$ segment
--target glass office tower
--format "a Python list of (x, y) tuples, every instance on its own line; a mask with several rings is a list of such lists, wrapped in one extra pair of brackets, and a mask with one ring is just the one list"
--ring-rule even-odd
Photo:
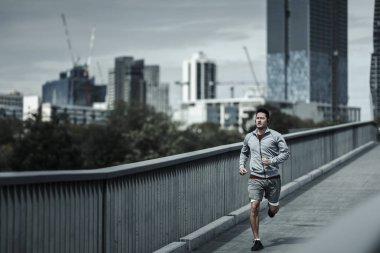
[(370, 83), (370, 87), (372, 99), (373, 111), (374, 119), (380, 118), (380, 1), (375, 1), (374, 17), (373, 30), (373, 43), (374, 51), (371, 56), (371, 62)]
[(133, 57), (124, 56), (115, 58), (115, 65), (113, 77), (114, 84), (114, 100), (121, 100), (130, 103), (134, 102), (138, 103), (145, 104), (146, 98), (146, 90), (144, 78), (144, 60), (134, 60)]
[(147, 104), (155, 108), (156, 111), (168, 114), (170, 113), (169, 102), (169, 85), (164, 83), (160, 83), (160, 69), (159, 65), (145, 65), (144, 70), (144, 78), (146, 86), (146, 104)]
[(332, 105), (333, 110), (339, 105), (347, 105), (348, 100), (347, 81), (347, 0), (267, 0), (267, 64), (268, 100), (297, 102), (298, 101), (327, 103)]
[(60, 79), (46, 82), (42, 88), (42, 102), (60, 106), (72, 105), (83, 106), (92, 106), (96, 102), (105, 102), (106, 92), (106, 85), (95, 85), (95, 81), (93, 77), (91, 79), (88, 72), (87, 66), (78, 66), (73, 67), (70, 71), (60, 73)]

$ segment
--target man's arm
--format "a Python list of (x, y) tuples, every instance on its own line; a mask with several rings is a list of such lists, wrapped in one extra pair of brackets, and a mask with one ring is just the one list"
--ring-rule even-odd
[(240, 174), (244, 174), (247, 173), (247, 169), (245, 167), (246, 162), (249, 157), (250, 151), (250, 147), (249, 149), (248, 143), (249, 135), (247, 135), (244, 140), (240, 155), (239, 164), (239, 172)]
[(280, 134), (277, 138), (277, 144), (279, 149), (279, 153), (277, 156), (270, 159), (270, 163), (273, 164), (279, 164), (287, 160), (290, 154), (289, 149), (287, 145), (283, 136), (281, 135)]

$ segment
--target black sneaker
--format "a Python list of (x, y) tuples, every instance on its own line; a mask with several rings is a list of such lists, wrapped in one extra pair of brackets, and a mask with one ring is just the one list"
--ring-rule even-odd
[(271, 219), (272, 218), (275, 216), (275, 213), (272, 213), (272, 212), (268, 206), (268, 215)]
[(258, 251), (264, 249), (264, 247), (261, 242), (260, 240), (254, 240), (254, 244), (251, 248), (251, 251)]
[(269, 204), (268, 202), (268, 211), (267, 212), (269, 217), (272, 218), (275, 216), (275, 212), (274, 214), (270, 209)]

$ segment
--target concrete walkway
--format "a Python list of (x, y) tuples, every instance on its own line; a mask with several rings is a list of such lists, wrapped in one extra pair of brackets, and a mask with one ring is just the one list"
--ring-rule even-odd
[[(297, 190), (280, 201), (281, 208), (278, 214), (272, 219), (267, 216), (265, 211), (260, 214), (260, 237), (265, 248), (261, 252), (266, 252), (270, 253), (275, 252), (292, 252), (298, 249), (303, 245), (324, 231), (329, 225), (334, 223), (335, 219), (345, 214), (348, 210), (356, 207), (365, 201), (380, 193), (380, 146), (378, 145), (366, 153), (344, 165), (329, 172)], [(212, 241), (193, 251), (195, 252), (249, 252), (252, 245), (252, 234), (248, 220), (241, 223), (224, 233), (220, 235)]]

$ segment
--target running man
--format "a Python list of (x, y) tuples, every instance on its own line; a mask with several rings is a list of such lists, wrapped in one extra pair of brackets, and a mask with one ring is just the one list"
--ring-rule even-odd
[(245, 165), (250, 156), (249, 168), (250, 172), (250, 178), (248, 184), (249, 197), (251, 202), (250, 215), (250, 223), (253, 234), (254, 240), (251, 250), (256, 251), (263, 249), (264, 247), (260, 240), (259, 231), (259, 216), (260, 204), (264, 196), (268, 201), (268, 214), (272, 219), (279, 210), (279, 200), (281, 189), (281, 180), (279, 172), (279, 164), (285, 161), (289, 156), (289, 150), (283, 136), (279, 133), (269, 128), (270, 116), (268, 110), (261, 108), (256, 111), (256, 129), (252, 132), (247, 134), (244, 140), (240, 155), (239, 168), (239, 172), (242, 176), (248, 172)]

